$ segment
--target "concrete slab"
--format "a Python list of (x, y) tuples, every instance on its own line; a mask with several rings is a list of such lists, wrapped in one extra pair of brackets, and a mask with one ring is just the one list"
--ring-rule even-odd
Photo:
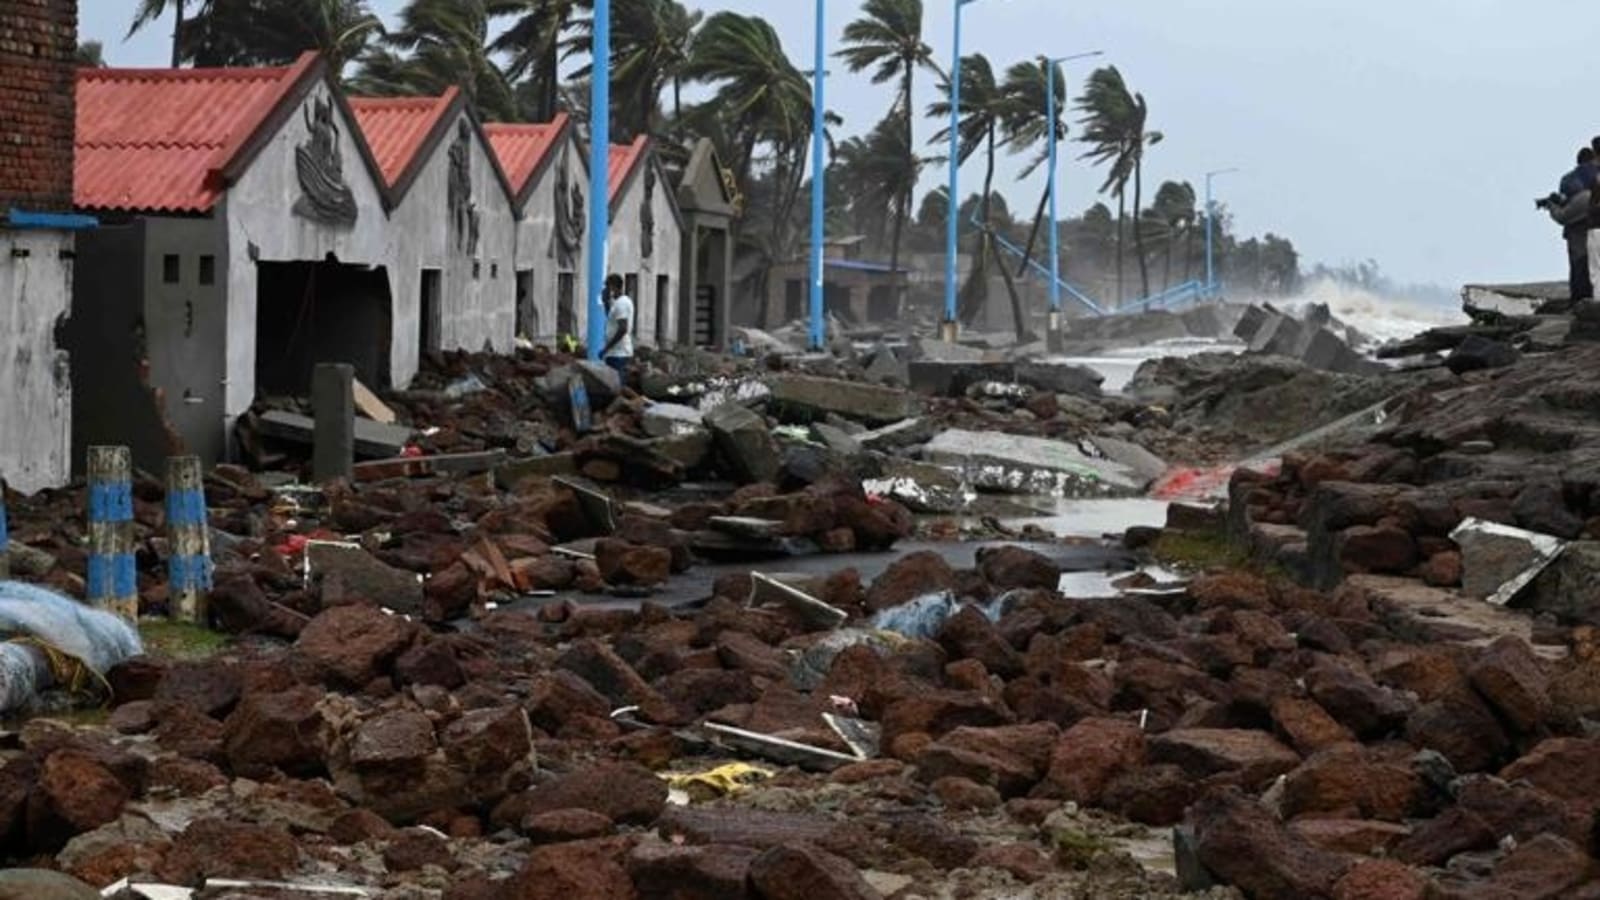
[(1111, 460), (1094, 458), (1068, 443), (1024, 436), (974, 432), (951, 429), (939, 434), (923, 448), (924, 460), (960, 470), (968, 482), (981, 490), (1079, 497), (1096, 496), (1131, 496), (1143, 493), (1150, 481), (1131, 468)]

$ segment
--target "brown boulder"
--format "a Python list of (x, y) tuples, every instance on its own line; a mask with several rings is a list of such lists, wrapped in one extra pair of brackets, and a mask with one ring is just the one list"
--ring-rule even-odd
[(797, 844), (772, 848), (759, 855), (749, 865), (749, 884), (755, 896), (761, 900), (818, 900), (823, 897), (832, 900), (880, 900), (881, 895), (867, 883), (860, 873), (849, 861), (811, 845)]
[(1271, 703), (1271, 714), (1278, 731), (1297, 752), (1308, 755), (1337, 744), (1355, 741), (1354, 735), (1330, 716), (1312, 700), (1287, 696), (1281, 696)]
[(944, 622), (938, 633), (939, 642), (953, 659), (973, 659), (983, 664), (988, 671), (1005, 679), (1013, 678), (1021, 674), (1024, 668), (1022, 655), (1005, 640), (995, 626), (977, 606), (968, 605)]
[(1218, 607), (1241, 609), (1268, 610), (1274, 606), (1272, 588), (1263, 578), (1244, 572), (1230, 571), (1223, 573), (1202, 575), (1192, 580), (1187, 587), (1187, 592), (1201, 610)]
[(172, 848), (155, 874), (165, 881), (181, 884), (193, 883), (200, 879), (235, 878), (282, 879), (298, 867), (299, 850), (293, 837), (284, 829), (209, 818), (193, 821), (176, 837)]
[(292, 775), (313, 775), (324, 768), (323, 760), (333, 740), (333, 726), (321, 707), (326, 691), (312, 686), (302, 686), (278, 693), (248, 694), (224, 723), (223, 748), (230, 766), (240, 775), (259, 777), (274, 767)]
[(93, 830), (118, 818), (131, 797), (131, 791), (114, 773), (93, 756), (77, 750), (63, 749), (50, 754), (40, 765), (37, 784), (28, 799), (27, 810), (28, 833), (35, 847), (52, 851), (58, 849), (74, 835)]
[(1400, 841), (1410, 836), (1412, 830), (1404, 825), (1367, 819), (1310, 818), (1295, 820), (1288, 826), (1293, 833), (1314, 845), (1330, 852), (1377, 856), (1385, 855)]
[(1139, 768), (1144, 764), (1146, 745), (1144, 733), (1135, 723), (1118, 719), (1090, 718), (1079, 722), (1063, 733), (1053, 749), (1043, 792), (1085, 805), (1097, 804), (1108, 782), (1118, 774)]
[(937, 869), (946, 870), (965, 867), (981, 846), (975, 838), (957, 831), (943, 820), (929, 815), (909, 814), (894, 821), (889, 833), (889, 840), (898, 848), (929, 863)]
[(1055, 591), (1059, 588), (1061, 579), (1061, 568), (1048, 558), (1040, 554), (1021, 547), (1003, 545), (979, 548), (976, 557), (979, 571), (987, 582), (998, 591), (1034, 588)]
[(532, 724), (552, 735), (558, 733), (567, 723), (590, 717), (606, 718), (615, 706), (607, 698), (576, 673), (559, 669), (552, 669), (535, 676), (525, 706)]
[(1583, 849), (1563, 837), (1551, 834), (1540, 834), (1515, 847), (1496, 867), (1488, 886), (1495, 896), (1515, 897), (1519, 900), (1557, 900), (1568, 897), (1579, 886), (1590, 882), (1595, 876), (1595, 862)]
[(573, 644), (571, 648), (556, 661), (555, 667), (576, 674), (617, 706), (658, 701), (659, 697), (644, 679), (608, 645), (594, 639), (586, 639)]
[(558, 843), (604, 837), (615, 832), (615, 824), (605, 815), (590, 810), (578, 809), (564, 809), (527, 815), (523, 820), (521, 830), (534, 844)]
[(310, 621), (302, 631), (295, 645), (295, 652), (310, 664), (319, 677), (345, 687), (360, 688), (388, 672), (392, 663), (417, 637), (417, 626), (398, 616), (388, 615), (377, 609), (365, 606), (342, 606), (325, 611)]
[(628, 857), (627, 868), (641, 900), (744, 900), (747, 896), (747, 880), (751, 862), (760, 854), (756, 849), (731, 845), (676, 846), (658, 843), (641, 843)]
[(435, 573), (424, 583), (421, 610), (423, 620), (434, 623), (448, 622), (463, 617), (478, 597), (479, 579), (464, 563), (456, 562)]
[(991, 785), (978, 782), (966, 777), (956, 776), (946, 776), (935, 779), (930, 786), (930, 791), (947, 809), (965, 811), (987, 811), (997, 809), (1002, 805), (1003, 800), (999, 791)]
[(1051, 860), (1035, 845), (1014, 842), (987, 846), (973, 858), (970, 864), (971, 868), (995, 868), (1006, 872), (1022, 883), (1031, 884), (1042, 880), (1051, 874), (1055, 867)]
[(651, 587), (665, 583), (670, 576), (672, 568), (672, 551), (663, 547), (635, 545), (618, 539), (606, 538), (597, 542), (595, 548), (596, 561), (602, 578), (609, 584)]
[(1459, 551), (1441, 551), (1430, 556), (1421, 569), (1422, 580), (1430, 586), (1446, 588), (1459, 586), (1462, 582), (1463, 570), (1463, 560)]
[(869, 610), (875, 612), (900, 605), (927, 594), (952, 590), (956, 581), (955, 573), (941, 555), (932, 551), (923, 551), (907, 555), (897, 560), (875, 579), (867, 593), (866, 602)]
[(536, 767), (530, 722), (524, 710), (516, 705), (470, 710), (448, 724), (439, 736), (439, 745), (449, 765), (463, 776), (472, 799), (479, 804), (493, 804), (508, 792), (524, 786)]
[(1503, 636), (1483, 651), (1469, 672), (1472, 684), (1500, 715), (1521, 733), (1533, 732), (1551, 712), (1551, 704), (1548, 691), (1549, 680), (1527, 643), (1515, 637)]
[(899, 735), (921, 733), (937, 737), (961, 726), (988, 727), (1009, 724), (1013, 719), (1011, 712), (995, 698), (985, 693), (974, 691), (929, 690), (909, 695), (889, 703), (880, 718), (885, 745), (892, 744)]
[(1331, 900), (1424, 900), (1428, 895), (1429, 883), (1424, 877), (1403, 864), (1389, 860), (1366, 859), (1358, 861), (1335, 885)]
[(399, 832), (383, 850), (383, 858), (388, 871), (393, 873), (418, 871), (430, 866), (447, 871), (455, 870), (457, 864), (447, 838), (429, 830), (410, 828)]
[(1171, 765), (1153, 765), (1126, 771), (1114, 776), (1106, 783), (1098, 801), (1099, 805), (1135, 822), (1155, 827), (1170, 827), (1182, 823), (1188, 808), (1200, 794), (1200, 786), (1182, 768)]
[(1306, 675), (1308, 692), (1331, 716), (1364, 740), (1381, 737), (1401, 727), (1411, 711), (1411, 703), (1402, 696), (1373, 682), (1367, 675), (1341, 660), (1323, 659)]
[(635, 900), (639, 896), (625, 866), (633, 841), (626, 838), (604, 838), (535, 847), (519, 872), (507, 884), (502, 894), (503, 900)]
[(1193, 728), (1174, 730), (1150, 739), (1149, 756), (1152, 762), (1177, 765), (1197, 779), (1219, 774), (1236, 775), (1242, 785), (1250, 789), (1260, 788), (1272, 779), (1296, 768), (1301, 760), (1296, 753), (1264, 732), (1250, 730)]
[(1600, 739), (1554, 738), (1542, 742), (1500, 772), (1500, 778), (1508, 782), (1524, 782), (1552, 796), (1575, 805), (1587, 814), (1600, 808)]
[(1284, 787), (1283, 814), (1291, 818), (1307, 814), (1341, 814), (1349, 817), (1401, 822), (1416, 810), (1423, 790), (1419, 778), (1409, 765), (1382, 761), (1360, 745), (1342, 745), (1325, 750), (1313, 756), (1287, 776)]
[(1256, 801), (1228, 791), (1201, 800), (1191, 812), (1198, 858), (1205, 868), (1224, 883), (1236, 887), (1255, 900), (1292, 900), (1328, 896), (1350, 866), (1341, 856), (1317, 848), (1293, 834)]
[(1453, 658), (1443, 650), (1426, 647), (1398, 647), (1382, 651), (1373, 661), (1372, 672), (1375, 679), (1384, 685), (1416, 693), (1423, 703), (1429, 703), (1460, 691), (1466, 684), (1466, 676)]
[(1415, 542), (1410, 533), (1399, 527), (1357, 525), (1340, 532), (1333, 538), (1336, 557), (1346, 572), (1384, 573), (1398, 574), (1406, 572), (1416, 565), (1418, 556)]
[(668, 792), (667, 783), (647, 769), (637, 765), (624, 763), (602, 763), (578, 769), (532, 788), (519, 798), (525, 817), (562, 809), (581, 809), (599, 813), (620, 824), (648, 825), (656, 821), (665, 808)]
[(1444, 755), (1458, 772), (1478, 772), (1496, 768), (1510, 747), (1510, 741), (1500, 723), (1482, 700), (1471, 691), (1462, 691), (1424, 705), (1411, 715), (1406, 724), (1405, 735), (1408, 742), (1419, 749), (1432, 749)]

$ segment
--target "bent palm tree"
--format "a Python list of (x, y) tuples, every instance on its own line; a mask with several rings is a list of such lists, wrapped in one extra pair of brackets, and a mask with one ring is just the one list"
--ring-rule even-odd
[(509, 55), (505, 74), (511, 82), (520, 82), (531, 76), (534, 101), (531, 113), (534, 121), (552, 121), (560, 108), (561, 82), (559, 68), (563, 35), (572, 25), (579, 10), (592, 7), (586, 0), (489, 0), (486, 11), (493, 18), (507, 17), (516, 19), (488, 48), (491, 53)]
[[(610, 59), (614, 101), (615, 133), (624, 138), (640, 134), (658, 134), (661, 124), (659, 98), (668, 84), (673, 85), (673, 114), (681, 115), (681, 85), (695, 31), (705, 16), (673, 0), (615, 0), (612, 7), (612, 29)], [(565, 43), (565, 54), (592, 57), (592, 17), (574, 22), (575, 36)], [(592, 71), (592, 61), (573, 74), (576, 78), (588, 78)]]
[(174, 12), (174, 26), (171, 51), (171, 68), (179, 68), (181, 61), (181, 41), (184, 29), (186, 0), (139, 0), (139, 5), (128, 33), (129, 38), (163, 16), (170, 5)]
[[(957, 122), (958, 150), (957, 164), (963, 163), (982, 147), (986, 149), (987, 163), (983, 192), (979, 201), (980, 232), (971, 275), (962, 291), (959, 318), (969, 324), (983, 307), (986, 296), (989, 258), (993, 259), (1004, 278), (1010, 298), (1019, 342), (1027, 342), (1027, 331), (1018, 294), (1010, 272), (999, 258), (992, 217), (994, 206), (993, 181), (1002, 125), (1007, 111), (1007, 99), (1002, 92), (987, 58), (979, 53), (962, 59), (962, 90)], [(930, 105), (928, 115), (947, 120), (951, 111), (948, 80), (942, 91), (945, 98)], [(933, 138), (934, 143), (950, 140), (948, 126)]]
[(365, 54), (360, 72), (352, 81), (352, 89), (377, 95), (438, 94), (458, 84), (486, 118), (503, 121), (520, 120), (516, 92), (486, 49), (490, 15), (486, 0), (414, 0), (400, 12), (401, 27), (384, 38), (384, 46)]
[(889, 198), (889, 206), (894, 210), (894, 228), (891, 245), (891, 269), (898, 270), (904, 228), (910, 217), (916, 171), (922, 166), (915, 152), (913, 108), (914, 79), (918, 68), (941, 74), (933, 61), (932, 49), (923, 41), (923, 6), (921, 0), (866, 0), (862, 17), (847, 25), (843, 38), (845, 48), (836, 54), (854, 74), (873, 68), (872, 82), (879, 85), (896, 79), (900, 80), (900, 95), (896, 104), (903, 117), (903, 137), (899, 142), (904, 149), (903, 166), (912, 177), (895, 179), (902, 192)]
[(1119, 304), (1123, 297), (1123, 223), (1126, 219), (1126, 190), (1129, 180), (1134, 181), (1135, 241), (1139, 256), (1144, 294), (1149, 295), (1148, 263), (1144, 253), (1143, 232), (1138, 222), (1142, 199), (1142, 165), (1146, 148), (1163, 140), (1161, 132), (1147, 132), (1148, 106), (1143, 96), (1129, 90), (1120, 72), (1114, 66), (1100, 69), (1091, 74), (1083, 96), (1078, 99), (1079, 109), (1085, 113), (1083, 141), (1092, 146), (1083, 156), (1098, 165), (1109, 164), (1108, 176), (1101, 188), (1102, 193), (1112, 192), (1119, 201), (1117, 266)]
[(364, 0), (207, 0), (185, 27), (182, 57), (200, 66), (243, 66), (282, 65), (294, 60), (301, 53), (310, 50), (323, 53), (335, 73), (341, 73), (348, 62), (361, 56), (373, 41), (384, 34), (383, 23)]
[[(1019, 63), (1012, 66), (1001, 89), (1006, 99), (1003, 126), (1008, 144), (1014, 152), (1022, 152), (1041, 143), (1046, 144), (1019, 175), (1019, 180), (1026, 179), (1049, 160), (1048, 142), (1052, 123), (1047, 122), (1049, 103), (1048, 90), (1054, 88), (1056, 103), (1055, 137), (1058, 141), (1066, 139), (1069, 132), (1063, 117), (1066, 105), (1065, 79), (1060, 67), (1041, 57), (1037, 63)], [(1048, 203), (1048, 185), (1041, 194), (1023, 258), (1019, 261), (1016, 275), (1021, 278), (1031, 262)], [(1047, 88), (1047, 78), (1052, 82)]]

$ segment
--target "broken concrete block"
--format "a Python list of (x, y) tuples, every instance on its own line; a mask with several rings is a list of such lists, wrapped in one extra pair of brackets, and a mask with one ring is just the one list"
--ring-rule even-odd
[(1362, 370), (1365, 360), (1349, 346), (1346, 342), (1330, 329), (1323, 327), (1314, 332), (1301, 358), (1306, 365), (1319, 370), (1354, 374)]
[(1044, 493), (1077, 497), (1102, 496), (1129, 496), (1142, 493), (1150, 481), (1130, 468), (1114, 461), (1094, 458), (1068, 443), (1024, 436), (974, 432), (951, 429), (940, 433), (923, 448), (923, 456), (928, 461), (960, 469), (970, 483), (977, 488), (1016, 493)]
[(1252, 305), (1246, 308), (1239, 321), (1234, 328), (1234, 336), (1248, 344), (1253, 342), (1256, 336), (1269, 319), (1269, 314), (1259, 306)]
[(830, 413), (873, 424), (887, 424), (918, 416), (922, 411), (922, 402), (918, 396), (905, 390), (855, 382), (801, 375), (782, 375), (770, 381), (773, 401), (782, 407), (809, 418), (819, 418)]
[(866, 367), (864, 373), (869, 380), (880, 383), (887, 382), (899, 385), (909, 384), (909, 367), (891, 348), (883, 347), (875, 353)]
[(938, 424), (930, 419), (910, 419), (878, 429), (857, 435), (856, 439), (865, 450), (885, 452), (925, 442), (933, 437), (939, 430)]
[(1450, 537), (1460, 547), (1463, 567), (1463, 594), (1468, 597), (1486, 600), (1494, 605), (1503, 606), (1551, 564), (1567, 545), (1565, 541), (1552, 536), (1478, 519), (1468, 519), (1460, 524)]
[(1571, 544), (1533, 580), (1518, 604), (1536, 614), (1549, 612), (1563, 622), (1600, 626), (1600, 541), (1579, 541)]
[(504, 490), (510, 490), (518, 483), (528, 478), (578, 474), (578, 468), (575, 455), (569, 452), (511, 460), (495, 469), (495, 479), (497, 486)]
[(948, 342), (926, 338), (915, 338), (913, 342), (914, 355), (920, 360), (935, 362), (982, 362), (986, 355), (982, 350)]
[(936, 396), (961, 396), (972, 384), (984, 381), (998, 381), (1007, 382), (1015, 380), (1015, 364), (1008, 362), (961, 362), (929, 360), (912, 361), (909, 368), (910, 385), (915, 391)]
[(602, 362), (585, 360), (575, 363), (574, 367), (582, 377), (590, 398), (598, 407), (603, 407), (621, 393), (622, 384), (619, 372)]
[[(407, 427), (387, 425), (364, 419), (355, 419), (354, 424), (354, 448), (356, 456), (369, 459), (399, 456), (411, 439), (411, 429)], [(289, 441), (306, 446), (312, 446), (316, 424), (311, 418), (274, 409), (262, 415), (258, 419), (259, 433), (266, 437)]]
[(704, 422), (704, 414), (696, 408), (679, 404), (667, 403), (655, 403), (646, 408), (642, 415), (642, 427), (645, 433), (652, 437), (669, 437), (701, 430)]
[(854, 456), (862, 452), (862, 445), (856, 438), (837, 427), (824, 423), (814, 423), (811, 427), (812, 436), (833, 452), (846, 456)]
[(1138, 444), (1103, 435), (1095, 435), (1086, 440), (1105, 458), (1126, 467), (1148, 481), (1153, 481), (1165, 475), (1169, 467), (1165, 461)]
[(1087, 397), (1099, 397), (1105, 376), (1099, 372), (1086, 366), (1026, 360), (1016, 363), (1016, 378), (1017, 382), (1039, 390), (1060, 394), (1069, 394)]
[(896, 457), (886, 457), (882, 463), (882, 477), (863, 481), (863, 488), (868, 492), (896, 500), (914, 513), (939, 514), (958, 513), (965, 509), (972, 498), (964, 487), (958, 475), (941, 466), (901, 459)]
[(313, 541), (306, 546), (306, 560), (311, 576), (321, 584), (324, 606), (343, 605), (362, 602), (410, 615), (421, 611), (424, 590), (421, 579), (414, 573), (388, 566), (362, 548), (335, 543)]
[(704, 418), (712, 433), (717, 447), (728, 460), (737, 476), (747, 483), (772, 481), (782, 469), (782, 456), (763, 418), (750, 410), (734, 403), (727, 403), (712, 410)]
[(1250, 346), (1251, 352), (1264, 354), (1297, 357), (1304, 328), (1298, 321), (1280, 313), (1272, 313), (1257, 333)]
[(1192, 337), (1215, 338), (1223, 335), (1223, 322), (1217, 307), (1213, 305), (1205, 305), (1191, 308), (1178, 314)]

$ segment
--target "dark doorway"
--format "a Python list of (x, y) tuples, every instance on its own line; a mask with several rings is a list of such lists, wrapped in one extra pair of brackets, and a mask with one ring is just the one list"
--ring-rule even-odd
[(713, 347), (716, 343), (715, 327), (717, 298), (715, 286), (702, 284), (697, 287), (694, 305), (691, 338), (694, 346), (705, 348)]
[(516, 331), (518, 335), (530, 339), (535, 339), (541, 336), (537, 306), (533, 297), (533, 272), (529, 270), (518, 270), (515, 277), (516, 303)]
[(558, 280), (557, 335), (576, 336), (577, 322), (577, 314), (575, 288), (575, 276), (571, 273), (559, 273)]
[(871, 288), (868, 298), (867, 318), (871, 322), (885, 322), (895, 319), (897, 314), (895, 292), (894, 287), (887, 285), (878, 285)]
[(670, 333), (668, 327), (671, 316), (672, 303), (671, 294), (671, 278), (666, 275), (661, 275), (657, 277), (655, 312), (655, 342), (657, 347), (665, 347), (669, 342)]
[[(853, 305), (854, 289), (828, 282), (825, 286), (824, 295), (824, 315), (832, 315), (849, 324), (859, 324)], [(809, 320), (809, 309), (806, 314)]]
[[(803, 319), (805, 312), (805, 285), (800, 279), (788, 279), (785, 284), (785, 295), (784, 318), (785, 322)], [(769, 323), (760, 323), (764, 326)]]
[(435, 269), (422, 269), (421, 275), (419, 318), (419, 352), (423, 354), (432, 353), (442, 350), (442, 271)]
[(385, 269), (329, 262), (257, 263), (256, 384), (257, 393), (302, 396), (309, 394), (311, 375), (317, 363), (340, 362), (354, 365), (357, 377), (371, 388), (387, 388), (389, 381), (389, 351), (392, 329), (391, 294)]

